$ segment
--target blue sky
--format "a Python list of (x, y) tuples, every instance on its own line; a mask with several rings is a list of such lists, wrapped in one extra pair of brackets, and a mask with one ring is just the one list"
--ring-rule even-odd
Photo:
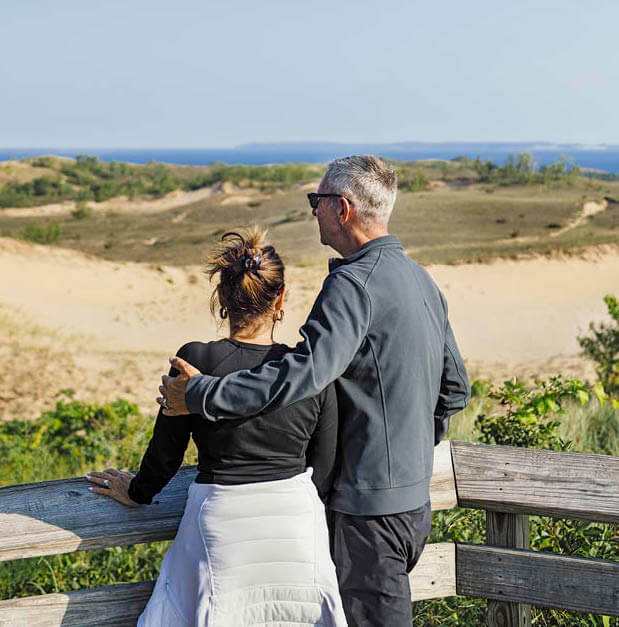
[(616, 0), (509, 1), (449, 0), (439, 3), (411, 1), (326, 1), (157, 0), (23, 0), (4, 3), (0, 20), (0, 147), (221, 147), (261, 141), (329, 140), (345, 142), (543, 140), (558, 142), (619, 143), (619, 57), (616, 44), (619, 4)]

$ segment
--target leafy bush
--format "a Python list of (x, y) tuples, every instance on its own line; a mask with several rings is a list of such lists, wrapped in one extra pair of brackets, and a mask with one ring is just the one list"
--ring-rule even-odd
[(137, 406), (125, 400), (120, 400), (100, 406), (71, 399), (71, 391), (65, 389), (54, 410), (46, 411), (37, 420), (27, 421), (17, 419), (0, 423), (0, 483), (19, 483), (78, 475), (96, 466), (115, 463), (124, 467), (134, 467), (138, 465), (149, 436)]
[(585, 384), (577, 380), (564, 380), (559, 376), (554, 376), (547, 382), (540, 382), (538, 390), (530, 390), (521, 382), (515, 380), (505, 382), (504, 386), (489, 393), (489, 397), (498, 401), (499, 405), (506, 408), (506, 412), (491, 416), (479, 415), (475, 424), (481, 433), (479, 440), (483, 443), (560, 450), (570, 449), (570, 442), (563, 441), (556, 432), (560, 424), (556, 417), (566, 412), (562, 404), (569, 399), (576, 399), (585, 404), (590, 398)]
[(619, 305), (615, 296), (610, 294), (603, 297), (611, 320), (609, 324), (603, 322), (596, 326), (592, 321), (589, 326), (589, 335), (581, 336), (577, 338), (584, 355), (596, 363), (596, 370), (599, 380), (608, 394), (617, 394), (619, 390), (619, 365), (617, 359), (619, 351)]

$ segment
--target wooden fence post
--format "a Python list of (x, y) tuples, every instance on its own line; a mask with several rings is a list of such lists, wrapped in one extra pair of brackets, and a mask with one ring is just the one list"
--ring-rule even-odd
[[(511, 514), (486, 510), (486, 519), (487, 537), (486, 544), (499, 547), (523, 549), (529, 547), (529, 516), (524, 514)], [(531, 627), (531, 605), (504, 601), (488, 599), (488, 627)]]

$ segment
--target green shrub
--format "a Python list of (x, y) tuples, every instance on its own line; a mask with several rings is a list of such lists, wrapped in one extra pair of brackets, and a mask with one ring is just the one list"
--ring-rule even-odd
[(585, 383), (577, 380), (564, 380), (558, 375), (545, 382), (539, 382), (538, 389), (529, 390), (524, 384), (516, 379), (507, 382), (500, 388), (489, 393), (489, 397), (497, 401), (506, 411), (493, 416), (478, 415), (476, 426), (480, 432), (479, 439), (482, 443), (559, 450), (568, 450), (571, 443), (563, 440), (557, 434), (560, 423), (556, 418), (566, 412), (562, 404), (569, 399), (576, 399), (585, 404), (589, 399), (589, 394)]
[[(89, 470), (99, 470), (108, 466), (131, 469), (137, 468), (152, 433), (153, 420), (143, 420), (137, 406), (123, 399), (101, 405), (74, 400), (72, 390), (62, 390), (54, 409), (43, 413), (36, 420), (28, 421), (16, 419), (0, 423), (0, 483), (5, 485), (47, 480), (84, 475)], [(159, 542), (150, 544), (78, 552), (70, 554), (10, 561), (0, 564), (0, 595), (2, 599), (92, 587), (122, 582), (141, 581), (156, 578), (162, 557), (169, 543)], [(195, 451), (191, 451), (187, 463), (195, 463)]]
[(137, 467), (150, 434), (146, 428), (137, 406), (125, 400), (119, 400), (99, 406), (71, 399), (71, 390), (64, 390), (54, 409), (43, 413), (38, 419), (28, 421), (16, 419), (0, 423), (0, 483), (8, 484), (45, 480), (82, 474), (86, 470), (102, 465), (117, 464), (123, 467)]
[(76, 203), (76, 207), (71, 213), (73, 219), (78, 220), (82, 220), (92, 215), (92, 210), (84, 200), (81, 200)]
[(603, 297), (611, 320), (608, 324), (603, 322), (598, 325), (590, 322), (589, 329), (589, 335), (581, 336), (577, 338), (584, 355), (596, 363), (596, 370), (599, 380), (608, 394), (615, 394), (619, 392), (619, 365), (617, 358), (619, 351), (619, 305), (615, 296), (610, 294)]
[(49, 156), (42, 157), (36, 158), (31, 161), (32, 166), (36, 167), (47, 168), (53, 168), (54, 164), (53, 158)]
[(21, 238), (29, 241), (41, 244), (56, 244), (62, 235), (63, 230), (61, 225), (56, 222), (51, 222), (47, 224), (37, 224), (37, 223), (29, 225), (19, 233)]
[(430, 188), (430, 182), (425, 172), (421, 169), (417, 168), (411, 172), (407, 169), (401, 167), (397, 168), (398, 180), (398, 188), (404, 191), (413, 192), (418, 192), (426, 190)]

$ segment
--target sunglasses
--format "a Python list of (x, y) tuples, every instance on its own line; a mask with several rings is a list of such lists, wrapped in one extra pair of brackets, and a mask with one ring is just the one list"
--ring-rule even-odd
[(340, 194), (326, 194), (312, 193), (308, 193), (307, 195), (312, 212), (315, 216), (315, 211), (318, 207), (319, 202), (321, 198), (337, 197), (338, 198), (347, 198)]

